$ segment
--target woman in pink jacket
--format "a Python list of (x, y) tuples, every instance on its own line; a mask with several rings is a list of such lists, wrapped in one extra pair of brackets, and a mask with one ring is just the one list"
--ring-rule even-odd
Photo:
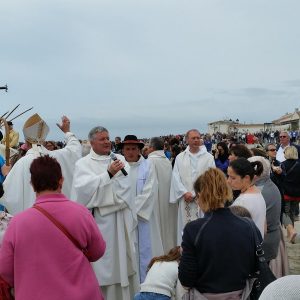
[[(51, 215), (50, 219), (36, 208), (30, 208), (14, 216), (9, 225), (5, 234), (0, 252), (0, 275), (14, 290), (16, 300), (33, 300), (37, 299), (50, 300), (104, 300), (90, 262), (95, 261), (103, 256), (105, 249), (105, 242), (91, 214), (85, 207), (66, 198), (61, 192), (63, 180), (60, 164), (55, 159), (48, 156), (38, 157), (33, 161), (30, 168), (31, 178), (31, 183), (36, 193), (36, 205)], [(77, 242), (72, 241), (60, 228), (51, 221), (51, 217), (61, 224), (65, 229)], [(87, 256), (85, 253), (82, 249), (87, 250)]]

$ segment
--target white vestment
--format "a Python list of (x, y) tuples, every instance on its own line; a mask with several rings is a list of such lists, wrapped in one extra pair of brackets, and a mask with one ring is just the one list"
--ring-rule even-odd
[(199, 150), (196, 154), (192, 154), (189, 150), (189, 147), (183, 152), (177, 155), (172, 174), (170, 194), (170, 203), (179, 203), (178, 218), (177, 241), (178, 245), (180, 245), (182, 240), (182, 234), (184, 226), (189, 222), (198, 218), (198, 206), (195, 201), (189, 202), (185, 202), (183, 195), (188, 192), (190, 192), (195, 196), (193, 185), (197, 178), (207, 170), (210, 168), (215, 168), (214, 157), (209, 153), (207, 151), (205, 146), (200, 146)]
[[(136, 236), (135, 233), (137, 222), (136, 214), (134, 204), (134, 200), (131, 196), (131, 191), (129, 175), (125, 177), (120, 171), (111, 178), (110, 178), (107, 170), (112, 161), (109, 155), (98, 155), (91, 149), (90, 153), (86, 156), (77, 161), (74, 174), (73, 181), (71, 199), (83, 204), (88, 208), (93, 210), (95, 219), (106, 243), (106, 251), (103, 257), (99, 260), (92, 264), (99, 283), (105, 295), (105, 299), (118, 300), (118, 298), (125, 300), (131, 300), (138, 288), (136, 258), (136, 254), (134, 245)], [(117, 158), (125, 163), (127, 172), (130, 174), (129, 166), (125, 161), (124, 157), (116, 154)], [(129, 286), (130, 282), (133, 286)]]
[(140, 282), (144, 281), (146, 274), (147, 267), (151, 259), (155, 256), (160, 256), (164, 254), (159, 227), (159, 219), (157, 198), (155, 198), (157, 191), (157, 180), (154, 168), (150, 161), (146, 160), (141, 156), (137, 162), (130, 163), (130, 175), (132, 191), (138, 216), (138, 238), (137, 236), (139, 254), (138, 258), (140, 277)]
[(165, 155), (163, 150), (154, 151), (148, 155), (148, 160), (150, 160), (154, 166), (158, 183), (158, 189), (156, 194), (159, 210), (159, 223), (164, 253), (167, 253), (169, 250), (177, 245), (177, 225), (178, 205), (177, 203), (173, 204), (169, 203), (170, 195), (170, 189), (172, 173), (172, 166), (170, 161)]
[(80, 143), (73, 133), (69, 132), (65, 134), (66, 144), (64, 148), (52, 151), (47, 150), (45, 147), (34, 144), (32, 148), (28, 150), (25, 156), (19, 159), (8, 174), (3, 184), (4, 190), (4, 194), (0, 201), (7, 209), (10, 214), (16, 214), (32, 206), (35, 202), (36, 196), (30, 183), (30, 166), (33, 160), (39, 156), (48, 154), (48, 155), (57, 159), (61, 166), (62, 172), (64, 179), (62, 190), (62, 193), (66, 195), (69, 199), (70, 196), (73, 174), (75, 163), (81, 156), (81, 147)]

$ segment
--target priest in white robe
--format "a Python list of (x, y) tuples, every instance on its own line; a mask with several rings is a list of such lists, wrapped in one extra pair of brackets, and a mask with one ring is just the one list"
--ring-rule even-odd
[(160, 230), (162, 241), (164, 253), (167, 253), (169, 250), (177, 245), (177, 225), (178, 203), (169, 203), (170, 195), (170, 189), (172, 173), (172, 166), (170, 160), (166, 156), (164, 152), (164, 142), (162, 138), (158, 137), (152, 137), (149, 144), (149, 149), (148, 160), (151, 161), (154, 166), (158, 184), (158, 189), (157, 189), (155, 197), (158, 204), (159, 222)]
[(117, 159), (115, 161), (110, 157), (111, 147), (108, 130), (102, 126), (97, 126), (90, 131), (89, 138), (91, 149), (89, 154), (77, 161), (74, 174), (73, 181), (71, 199), (81, 203), (91, 210), (106, 243), (106, 251), (103, 257), (92, 265), (105, 298), (111, 300), (132, 300), (134, 295), (138, 289), (138, 283), (135, 244), (135, 235), (137, 223), (134, 201), (132, 197), (129, 176), (125, 176), (120, 171), (123, 167), (130, 174), (129, 167), (123, 156), (116, 154)]
[(140, 283), (142, 283), (146, 277), (147, 267), (151, 260), (155, 256), (159, 256), (164, 254), (160, 232), (159, 223), (159, 209), (156, 195), (158, 187), (157, 180), (154, 167), (152, 163), (141, 155), (140, 152), (144, 145), (143, 143), (139, 141), (135, 135), (127, 135), (121, 145), (122, 152), (130, 166), (130, 176), (132, 192), (137, 212), (138, 222), (137, 238), (138, 248), (138, 259)]
[(177, 155), (172, 174), (170, 194), (170, 203), (179, 203), (178, 218), (177, 242), (180, 246), (182, 239), (182, 234), (184, 226), (189, 222), (196, 219), (201, 216), (201, 211), (198, 211), (198, 206), (195, 200), (195, 193), (193, 187), (195, 180), (208, 169), (215, 166), (214, 157), (209, 153), (207, 151), (205, 146), (201, 144), (201, 139), (200, 132), (195, 129), (187, 131), (186, 140), (188, 146), (185, 151)]
[(65, 116), (63, 116), (61, 124), (57, 124), (60, 129), (65, 133), (66, 146), (62, 149), (53, 151), (49, 151), (42, 145), (49, 131), (49, 128), (43, 119), (38, 114), (34, 114), (24, 123), (23, 132), (28, 150), (25, 156), (21, 158), (16, 162), (7, 176), (3, 185), (4, 189), (4, 194), (0, 201), (0, 203), (4, 205), (10, 214), (15, 214), (25, 210), (33, 205), (36, 197), (30, 182), (30, 173), (29, 169), (31, 164), (34, 159), (42, 155), (48, 155), (57, 159), (61, 166), (64, 180), (62, 191), (67, 197), (70, 197), (71, 187), (75, 162), (81, 157), (81, 147), (80, 143), (73, 133), (70, 132), (70, 120)]

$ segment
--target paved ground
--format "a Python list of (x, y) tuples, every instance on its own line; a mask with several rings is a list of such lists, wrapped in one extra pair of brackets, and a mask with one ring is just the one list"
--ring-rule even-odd
[[(298, 243), (294, 244), (292, 244), (288, 242), (286, 242), (286, 245), (288, 253), (289, 264), (290, 270), (290, 274), (294, 274), (299, 275), (300, 273), (300, 237), (298, 240)], [(295, 227), (298, 233), (300, 234), (300, 223), (299, 221), (295, 223)]]

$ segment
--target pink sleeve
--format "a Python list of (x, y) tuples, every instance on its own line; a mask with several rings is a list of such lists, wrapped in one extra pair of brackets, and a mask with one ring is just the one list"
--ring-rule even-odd
[(0, 250), (0, 275), (12, 288), (14, 285), (14, 244), (12, 238), (14, 235), (14, 225), (13, 221), (11, 221), (5, 233), (2, 244)]

